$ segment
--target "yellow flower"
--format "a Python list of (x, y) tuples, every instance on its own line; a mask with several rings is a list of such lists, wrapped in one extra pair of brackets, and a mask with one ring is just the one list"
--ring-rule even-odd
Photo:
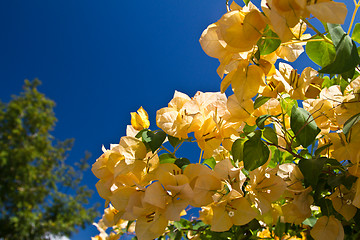
[(204, 165), (198, 164), (190, 164), (184, 169), (184, 174), (188, 177), (191, 188), (193, 189), (194, 197), (191, 201), (190, 204), (195, 207), (201, 207), (209, 204), (213, 202), (213, 196), (216, 191), (221, 189), (222, 185), (221, 181), (218, 175), (213, 171)]
[[(320, 94), (320, 90), (319, 83), (321, 84), (322, 80), (318, 76), (318, 72), (310, 67), (305, 68), (300, 76), (295, 68), (294, 70), (289, 64), (283, 63), (279, 63), (279, 72), (281, 75), (280, 80), (284, 86), (286, 92), (290, 94), (293, 99), (303, 100), (307, 97), (315, 98), (316, 96)], [(317, 88), (317, 91), (313, 92), (313, 88)]]
[(343, 24), (346, 17), (347, 13), (346, 5), (343, 3), (339, 3), (328, 0), (309, 1), (303, 0), (262, 0), (261, 6), (265, 14), (270, 20), (271, 24), (275, 31), (283, 42), (286, 42), (290, 40), (294, 37), (294, 33), (291, 29), (298, 23), (302, 17), (309, 18), (311, 13), (315, 17), (321, 21), (330, 23), (339, 24)]
[(355, 216), (357, 209), (352, 203), (352, 201), (354, 198), (354, 187), (350, 190), (349, 190), (343, 185), (338, 186), (333, 193), (329, 198), (332, 202), (334, 209), (339, 213), (348, 221), (349, 221)]
[(260, 211), (261, 214), (265, 214), (271, 210), (271, 203), (279, 199), (284, 192), (286, 188), (286, 183), (280, 177), (276, 175), (277, 169), (266, 168), (266, 164), (250, 172), (250, 181), (245, 189), (249, 194), (250, 200), (254, 203), (256, 208)]
[(222, 16), (222, 18), (218, 21), (219, 27), (220, 38), (224, 40), (230, 47), (235, 48), (240, 52), (250, 51), (260, 38), (262, 36), (262, 32), (266, 26), (266, 20), (260, 12), (256, 10), (252, 10), (249, 12), (245, 12), (236, 10), (227, 13)]
[(336, 126), (334, 126), (335, 121), (336, 122), (334, 114), (334, 106), (331, 101), (326, 100), (322, 99), (308, 99), (304, 101), (303, 100), (303, 105), (304, 109), (311, 113), (317, 125), (322, 131), (322, 133), (329, 133), (330, 130), (336, 130)]
[(136, 112), (131, 112), (131, 124), (134, 128), (136, 130), (140, 131), (140, 130), (149, 128), (150, 124), (147, 112), (141, 107), (137, 110), (137, 114)]
[(163, 108), (157, 111), (156, 116), (156, 122), (158, 127), (168, 134), (172, 136), (177, 138), (184, 139), (188, 138), (187, 133), (188, 135), (188, 130), (191, 124), (193, 117), (187, 115), (182, 106), (187, 102), (191, 100), (189, 96), (180, 92), (176, 91), (173, 98), (168, 105), (168, 107)]
[(230, 229), (232, 225), (245, 225), (257, 216), (257, 212), (253, 209), (247, 199), (240, 194), (240, 193), (235, 190), (231, 190), (228, 194), (223, 197), (220, 202), (215, 203), (211, 205), (212, 209), (213, 215), (211, 223), (211, 231), (221, 232), (226, 231)]
[(326, 216), (323, 216), (319, 218), (315, 224), (310, 232), (311, 236), (316, 240), (340, 240), (344, 239), (344, 230), (342, 225), (341, 222), (332, 215), (330, 217)]

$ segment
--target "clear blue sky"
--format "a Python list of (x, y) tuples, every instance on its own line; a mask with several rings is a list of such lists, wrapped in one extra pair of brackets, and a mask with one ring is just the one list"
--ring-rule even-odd
[[(0, 2), (0, 99), (6, 102), (10, 100), (10, 95), (20, 93), (24, 79), (39, 78), (43, 83), (39, 90), (57, 103), (55, 110), (58, 121), (53, 135), (60, 140), (75, 138), (75, 145), (69, 157), (69, 162), (74, 162), (82, 158), (86, 149), (92, 153), (91, 164), (101, 155), (101, 145), (108, 147), (110, 143), (118, 143), (121, 136), (125, 135), (126, 125), (130, 124), (130, 111), (136, 111), (141, 105), (149, 112), (152, 128), (156, 128), (155, 119), (155, 111), (167, 105), (176, 89), (193, 96), (197, 90), (206, 91), (219, 91), (220, 79), (216, 73), (218, 61), (207, 56), (202, 50), (198, 41), (203, 30), (210, 24), (218, 20), (225, 11), (225, 0), (158, 0), (154, 1), (144, 0), (133, 1), (119, 0), (13, 0)], [(90, 171), (85, 174), (85, 183), (95, 190), (94, 196), (90, 201), (104, 204), (104, 200), (99, 197), (94, 186), (97, 180)], [(71, 239), (88, 239), (98, 233), (95, 227), (89, 226), (86, 230), (82, 230)], [(309, 62), (306, 58), (301, 58), (299, 62), (301, 68)], [(348, 3), (352, 6), (352, 0), (342, 0)]]

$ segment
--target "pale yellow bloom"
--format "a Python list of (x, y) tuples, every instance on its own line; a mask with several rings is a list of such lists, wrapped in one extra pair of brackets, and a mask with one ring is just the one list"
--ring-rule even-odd
[(310, 233), (312, 237), (316, 240), (340, 240), (344, 239), (344, 230), (342, 225), (341, 222), (332, 215), (330, 217), (326, 216), (323, 216), (319, 218), (314, 226), (311, 230)]
[(355, 192), (353, 191), (354, 187), (350, 190), (349, 190), (343, 185), (338, 186), (329, 198), (332, 202), (334, 209), (339, 213), (348, 221), (349, 221), (355, 216), (357, 209), (352, 203), (352, 201), (354, 198)]
[(175, 92), (173, 99), (169, 102), (168, 107), (163, 108), (157, 111), (156, 118), (156, 122), (158, 127), (168, 134), (172, 136), (177, 138), (184, 139), (188, 138), (187, 133), (188, 135), (188, 128), (190, 127), (193, 117), (187, 115), (182, 106), (187, 102), (191, 100), (189, 96), (180, 92), (176, 91)]
[(221, 232), (226, 231), (230, 229), (232, 225), (245, 225), (257, 216), (257, 212), (253, 209), (247, 199), (240, 194), (240, 193), (235, 190), (231, 190), (230, 192), (221, 199), (222, 200), (211, 205), (213, 215), (211, 223), (211, 230), (214, 231)]
[(266, 168), (266, 164), (250, 172), (250, 181), (245, 189), (248, 193), (251, 201), (260, 212), (262, 214), (269, 212), (271, 209), (271, 203), (279, 199), (286, 189), (286, 183), (280, 177), (276, 175), (277, 169), (272, 169)]
[(150, 124), (148, 115), (146, 111), (141, 107), (137, 110), (137, 114), (136, 112), (131, 112), (131, 124), (134, 128), (135, 129), (139, 131), (143, 129), (149, 128)]

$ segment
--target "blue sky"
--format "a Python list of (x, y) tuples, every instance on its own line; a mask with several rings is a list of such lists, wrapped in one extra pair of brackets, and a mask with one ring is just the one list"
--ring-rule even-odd
[[(125, 135), (126, 125), (130, 124), (130, 112), (135, 111), (142, 105), (148, 112), (154, 129), (156, 110), (166, 106), (176, 89), (192, 96), (198, 91), (219, 91), (220, 79), (216, 73), (218, 61), (207, 56), (202, 50), (198, 41), (203, 30), (210, 24), (218, 20), (225, 11), (225, 0), (195, 0), (191, 1), (179, 0), (134, 1), (116, 0), (36, 0), (30, 1), (22, 0), (0, 1), (0, 26), (2, 34), (0, 36), (0, 99), (6, 102), (10, 100), (10, 95), (20, 93), (24, 79), (39, 78), (43, 83), (39, 89), (57, 103), (55, 111), (58, 121), (53, 135), (60, 140), (75, 138), (75, 145), (69, 156), (69, 162), (74, 162), (82, 158), (86, 149), (92, 153), (91, 164), (101, 155), (101, 145), (108, 147), (110, 143), (118, 143), (121, 136)], [(97, 194), (94, 186), (97, 180), (90, 171), (85, 174), (85, 183), (95, 190), (92, 202), (100, 202), (102, 206), (104, 202)], [(82, 230), (71, 239), (88, 239), (98, 233), (95, 227), (89, 226), (86, 230)], [(299, 69), (310, 62), (303, 56), (298, 62)], [(342, 0), (352, 6), (353, 1)]]

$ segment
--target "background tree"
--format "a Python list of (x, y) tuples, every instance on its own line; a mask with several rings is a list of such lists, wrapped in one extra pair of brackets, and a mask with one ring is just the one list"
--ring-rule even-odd
[(24, 91), (18, 96), (14, 96), (8, 104), (0, 102), (0, 228), (0, 238), (7, 239), (48, 239), (52, 235), (70, 236), (79, 226), (83, 227), (87, 224), (92, 222), (97, 215), (96, 206), (85, 208), (92, 193), (86, 186), (81, 186), (82, 172), (88, 168), (87, 156), (78, 163), (75, 168), (65, 163), (67, 153), (72, 149), (73, 139), (58, 142), (50, 133), (54, 127), (56, 120), (53, 110), (55, 103), (37, 91), (37, 86), (42, 83), (37, 79), (31, 82), (25, 79)]

